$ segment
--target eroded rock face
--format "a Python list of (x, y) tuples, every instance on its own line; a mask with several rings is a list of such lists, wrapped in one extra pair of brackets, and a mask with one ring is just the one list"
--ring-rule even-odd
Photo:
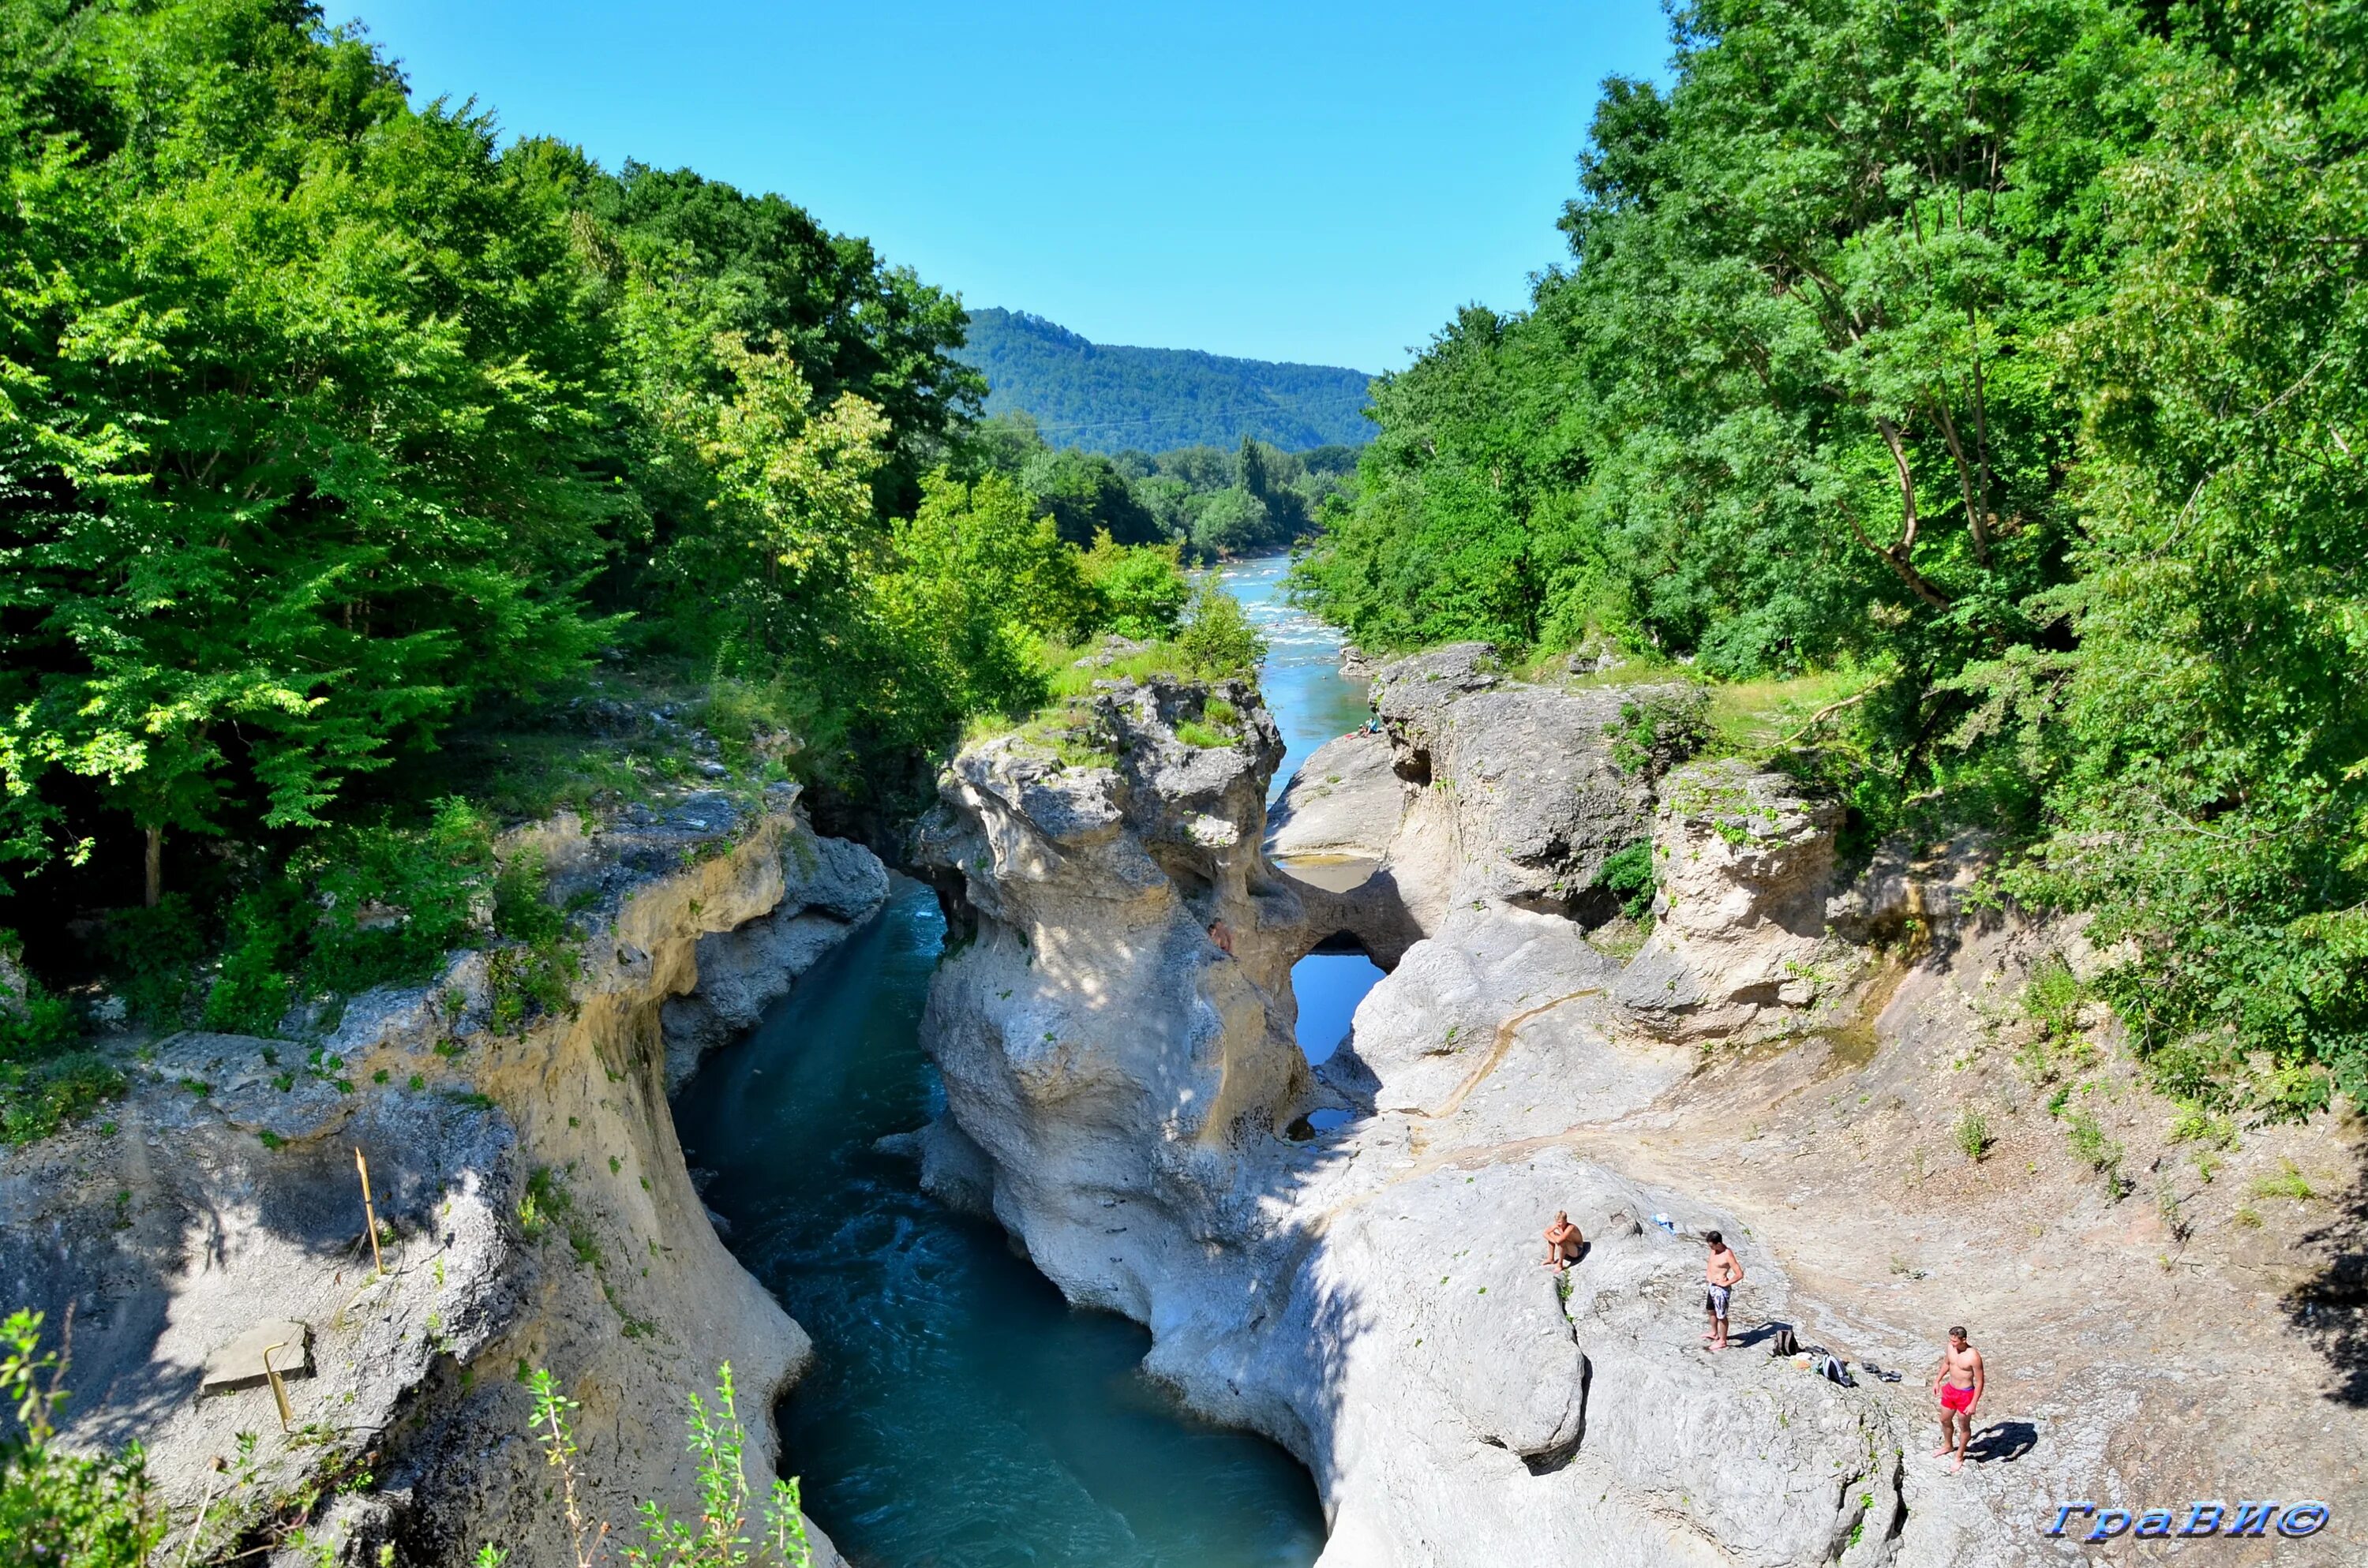
[[(696, 1478), (682, 1444), (687, 1393), (712, 1390), (719, 1362), (734, 1363), (758, 1487), (770, 1481), (770, 1404), (812, 1356), (807, 1336), (721, 1245), (689, 1181), (666, 1104), (660, 1005), (695, 987), (707, 939), (763, 919), (781, 903), (796, 842), (813, 837), (786, 789), (753, 815), (721, 795), (695, 795), (628, 824), (554, 824), (535, 837), (561, 892), (591, 892), (572, 1009), (494, 1033), (495, 977), (484, 954), (457, 954), (432, 984), (359, 995), (318, 1044), (190, 1032), (162, 1040), (109, 1120), (0, 1154), (0, 1290), (10, 1303), (44, 1310), (53, 1333), (74, 1312), (69, 1439), (96, 1447), (139, 1439), (183, 1529), (213, 1472), (254, 1432), (253, 1483), (213, 1503), (208, 1542), (233, 1540), (283, 1499), (366, 1470), (374, 1481), (337, 1495), (308, 1533), (336, 1560), (364, 1563), (388, 1544), (408, 1563), (460, 1563), (491, 1542), (531, 1568), (573, 1562), (515, 1369), (545, 1366), (575, 1400), (589, 1509), (623, 1528), (643, 1496), (696, 1515)], [(306, 1326), (312, 1372), (287, 1383), (298, 1431), (283, 1436), (268, 1387), (199, 1395), (207, 1358), (267, 1320)], [(352, 1153), (367, 1154), (387, 1271), (375, 1271)]]
[(1760, 1032), (1794, 1024), (1834, 981), (1834, 953), (1820, 966), (1840, 807), (1804, 794), (1793, 780), (1730, 759), (1680, 767), (1663, 779), (1654, 824), (1653, 854), (1658, 886), (1654, 933), (1622, 973), (1613, 994), (1630, 1017), (1650, 1032), (1668, 1038), (1702, 1040)]
[(1409, 899), (1405, 885), (1409, 880), (1420, 890), (1440, 880), (1423, 855), (1403, 861), (1393, 857), (1412, 841), (1402, 841), (1401, 829), (1416, 790), (1396, 775), (1389, 741), (1382, 734), (1360, 732), (1330, 740), (1312, 754), (1267, 815), (1267, 852), (1277, 871), (1290, 881), (1307, 912), (1308, 930), (1316, 940), (1341, 931), (1353, 936), (1379, 963), (1391, 964), (1423, 934), (1409, 903), (1438, 903), (1438, 897)]
[(1431, 879), (1408, 879), (1410, 901), (1425, 931), (1431, 929), (1449, 905), (1483, 899), (1565, 912), (1593, 886), (1609, 855), (1646, 836), (1653, 800), (1647, 781), (1614, 766), (1611, 747), (1625, 707), (1652, 692), (1650, 687), (1555, 688), (1508, 681), (1496, 672), (1493, 652), (1486, 643), (1462, 643), (1390, 664), (1374, 678), (1373, 699), (1387, 730), (1397, 772), (1418, 790), (1404, 831), (1446, 857)]
[(1265, 785), (1283, 748), (1271, 720), (1247, 687), (1227, 684), (1215, 694), (1234, 706), (1233, 744), (1198, 747), (1178, 737), (1178, 723), (1206, 720), (1204, 695), (1196, 687), (1124, 683), (1097, 699), (1097, 717), (1119, 749), (1115, 767), (1074, 767), (1008, 737), (964, 749), (940, 785), (941, 803), (916, 834), (916, 860), (959, 884), (975, 939), (940, 966), (928, 1004), (923, 1038), (942, 1070), (955, 1122), (994, 1167), (993, 1208), (1073, 1295), (1144, 1316), (1152, 1295), (1143, 1236), (1119, 1253), (1099, 1244), (1113, 1205), (1145, 1203), (1134, 1219), (1155, 1249), (1185, 1243), (1173, 1224), (1190, 1206), (1167, 1203), (1161, 1193), (1221, 1187), (1233, 1153), (1293, 1115), (1310, 1083), (1292, 1038), (1287, 979), (1304, 915), (1293, 896), (1268, 874), (1260, 847)]
[(666, 1051), (666, 1085), (670, 1095), (687, 1082), (706, 1052), (755, 1027), (766, 1007), (788, 993), (797, 979), (883, 904), (889, 892), (886, 868), (870, 849), (845, 840), (822, 837), (802, 823), (780, 837), (784, 894), (771, 911), (732, 930), (714, 932), (700, 938), (695, 958), (700, 983), (693, 992), (667, 1000), (661, 1008)]
[[(1071, 768), (1010, 738), (968, 748), (952, 763), (919, 845), (975, 933), (934, 982), (923, 1038), (943, 1071), (950, 1119), (916, 1142), (933, 1188), (989, 1206), (1071, 1299), (1125, 1312), (1154, 1330), (1149, 1367), (1212, 1416), (1269, 1433), (1311, 1465), (1334, 1521), (1326, 1568), (1547, 1561), (1618, 1565), (1886, 1562), (1898, 1519), (1897, 1445), (1880, 1403), (1745, 1352), (1715, 1364), (1698, 1348), (1702, 1244), (1634, 1218), (1662, 1212), (1687, 1230), (1739, 1224), (1673, 1192), (1627, 1182), (1556, 1141), (1579, 1107), (1606, 1115), (1643, 1104), (1687, 1071), (1687, 1052), (1615, 1043), (1603, 1028), (1614, 968), (1562, 916), (1482, 893), (1443, 909), (1363, 1006), (1327, 1085), (1311, 1085), (1292, 1045), (1287, 965), (1335, 915), (1270, 875), (1260, 852), (1263, 786), (1281, 747), (1246, 691), (1226, 694), (1245, 721), (1230, 750), (1186, 748), (1173, 732), (1194, 710), (1189, 690), (1122, 687), (1101, 702), (1116, 767)], [(1531, 894), (1585, 865), (1584, 834), (1486, 870)], [(1594, 1241), (1565, 1290), (1541, 1262), (1539, 1229), (1566, 1208)], [(1512, 756), (1442, 715), (1429, 720), (1433, 758)], [(1752, 1318), (1787, 1310), (1782, 1272), (1746, 1241)], [(1295, 1112), (1326, 1096), (1358, 1112), (1344, 1129), (1293, 1141)], [(1506, 792), (1474, 816), (1482, 827), (1531, 822)], [(1235, 952), (1210, 938), (1222, 920)]]

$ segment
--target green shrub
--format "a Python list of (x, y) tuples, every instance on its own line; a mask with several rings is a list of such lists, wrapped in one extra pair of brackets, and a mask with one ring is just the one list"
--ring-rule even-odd
[(1174, 729), (1177, 736), (1190, 745), (1203, 749), (1214, 749), (1231, 746), (1235, 741), (1235, 736), (1197, 722), (1188, 720), (1178, 722)]
[(196, 996), (197, 969), (208, 948), (204, 930), (188, 898), (178, 893), (166, 893), (155, 906), (120, 909), (109, 913), (104, 941), (110, 983), (133, 1018), (160, 1028), (177, 1028), (188, 1022)]
[(1209, 678), (1233, 677), (1254, 680), (1266, 651), (1265, 640), (1249, 622), (1239, 602), (1212, 577), (1205, 577), (1195, 591), (1176, 642), (1191, 673)]
[(302, 933), (308, 950), (304, 977), (313, 990), (350, 995), (377, 984), (417, 983), (427, 978), (448, 949), (465, 945), (473, 934), (475, 903), (493, 871), (492, 824), (476, 807), (456, 797), (438, 801), (425, 826), (406, 829), (388, 823), (322, 835), (290, 869), (313, 893), (318, 915)]
[(1954, 1126), (1953, 1136), (1957, 1145), (1969, 1160), (1978, 1163), (1985, 1159), (1995, 1142), (1985, 1117), (1977, 1108), (1968, 1107), (1962, 1111)]
[(2307, 1201), (2317, 1195), (2308, 1180), (2292, 1161), (2283, 1161), (2282, 1172), (2276, 1176), (2257, 1179), (2253, 1184), (2254, 1196), (2263, 1198), (2283, 1198), (2297, 1201)]
[(1696, 754), (1711, 737), (1708, 694), (1701, 687), (1691, 687), (1676, 691), (1656, 691), (1640, 699), (1622, 703), (1618, 725), (1611, 731), (1610, 756), (1615, 767), (1626, 775), (1656, 778)]
[(2226, 1150), (2234, 1144), (2237, 1136), (2234, 1125), (2226, 1117), (2202, 1107), (2185, 1105), (2175, 1116), (2169, 1132), (2170, 1140), (2175, 1142), (2202, 1142), (2214, 1149)]
[(317, 906), (305, 905), (295, 884), (281, 877), (234, 902), (227, 922), (229, 933), (219, 971), (207, 997), (203, 1013), (204, 1027), (220, 1032), (272, 1035), (287, 1009), (294, 985), (291, 971), (299, 960), (305, 913), (318, 914)]
[(2078, 1033), (2078, 1012), (2089, 995), (2086, 988), (2060, 954), (2050, 953), (2034, 966), (2021, 996), (2023, 1014), (2037, 1026), (2043, 1037), (2054, 1040), (2069, 1040)]
[[(636, 1514), (641, 1541), (621, 1549), (627, 1568), (742, 1568), (753, 1559), (779, 1568), (810, 1568), (812, 1559), (795, 1478), (776, 1478), (769, 1495), (754, 1511), (743, 1460), (746, 1434), (737, 1413), (732, 1369), (727, 1361), (719, 1368), (714, 1408), (694, 1392), (689, 1396), (687, 1450), (697, 1463), (701, 1507), (693, 1522), (678, 1521), (655, 1502), (643, 1501)], [(611, 1527), (586, 1513), (580, 1450), (572, 1434), (571, 1415), (579, 1403), (562, 1393), (548, 1369), (529, 1369), (519, 1367), (535, 1402), (529, 1424), (549, 1468), (558, 1472), (558, 1500), (575, 1562), (593, 1562)], [(475, 1568), (502, 1568), (510, 1551), (486, 1542), (478, 1551)], [(629, 1324), (629, 1336), (645, 1325)]]
[(1101, 601), (1109, 631), (1133, 641), (1156, 641), (1173, 635), (1192, 590), (1179, 565), (1179, 547), (1174, 544), (1125, 546), (1115, 543), (1108, 529), (1100, 529), (1080, 561), (1085, 577)]
[(2127, 1190), (2127, 1185), (2119, 1169), (2125, 1152), (2120, 1143), (2109, 1138), (2092, 1113), (2084, 1108), (2072, 1112), (2067, 1120), (2067, 1140), (2075, 1155), (2106, 1179), (2109, 1187), (2117, 1198)]
[(42, 1568), (140, 1568), (164, 1539), (169, 1519), (164, 1502), (151, 1489), (137, 1444), (114, 1456), (68, 1454), (55, 1446), (54, 1413), (66, 1396), (59, 1382), (63, 1369), (56, 1354), (39, 1354), (40, 1314), (18, 1311), (0, 1324), (0, 1402), (14, 1406), (17, 1430), (0, 1441), (0, 1562)]
[[(27, 977), (18, 989), (0, 980), (0, 1142), (17, 1146), (49, 1135), (66, 1120), (124, 1092), (127, 1081), (113, 1064), (97, 1054), (82, 1049), (71, 1005)], [(14, 933), (0, 932), (0, 974), (19, 973)]]
[(1651, 843), (1640, 841), (1615, 851), (1604, 859), (1592, 886), (1611, 892), (1621, 902), (1622, 911), (1629, 919), (1640, 922), (1649, 919), (1657, 885)]
[(530, 846), (517, 852), (496, 876), (494, 886), (494, 926), (498, 934), (510, 940), (536, 946), (556, 941), (565, 934), (565, 914), (549, 901), (548, 874), (544, 856)]

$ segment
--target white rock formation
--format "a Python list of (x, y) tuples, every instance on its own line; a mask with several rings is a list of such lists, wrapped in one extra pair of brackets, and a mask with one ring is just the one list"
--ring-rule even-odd
[(1654, 823), (1653, 860), (1657, 884), (1653, 934), (1619, 980), (1615, 997), (1637, 1025), (1664, 1037), (1700, 1040), (1763, 1032), (1793, 1025), (1838, 977), (1832, 971), (1840, 955), (1826, 948), (1826, 909), (1841, 810), (1832, 801), (1807, 797), (1787, 778), (1725, 760), (1681, 767), (1664, 778)]
[[(1311, 1465), (1333, 1523), (1325, 1568), (1528, 1562), (1648, 1564), (1883, 1562), (1896, 1548), (1901, 1447), (1881, 1403), (1742, 1348), (1715, 1359), (1700, 1349), (1701, 1228), (1726, 1228), (1752, 1269), (1736, 1327), (1787, 1310), (1787, 1284), (1733, 1220), (1603, 1170), (1558, 1138), (1580, 1105), (1608, 1116), (1642, 1104), (1687, 1071), (1686, 1052), (1615, 1043), (1600, 1026), (1611, 968), (1564, 919), (1480, 892), (1436, 922), (1363, 1005), (1338, 1078), (1313, 1084), (1292, 1049), (1287, 966), (1312, 938), (1301, 893), (1269, 875), (1260, 850), (1262, 789), (1280, 747), (1246, 692), (1226, 693), (1245, 722), (1233, 748), (1192, 749), (1172, 733), (1198, 706), (1190, 687), (1124, 686), (1099, 699), (1116, 767), (1068, 769), (1007, 739), (968, 748), (954, 760), (918, 844), (975, 934), (939, 971), (923, 1034), (944, 1074), (950, 1115), (923, 1150), (941, 1189), (978, 1193), (1071, 1298), (1134, 1315), (1156, 1335), (1149, 1367), (1209, 1415), (1269, 1433)], [(1548, 835), (1485, 870), (1526, 894), (1546, 894), (1585, 868), (1586, 844)], [(1568, 1209), (1593, 1238), (1564, 1299), (1537, 1233), (1555, 1209)], [(1340, 1131), (1296, 1142), (1283, 1131), (1323, 1098), (1364, 1111)], [(1427, 733), (1462, 756), (1505, 756), (1444, 720)], [(1474, 820), (1505, 830), (1533, 816), (1507, 791)], [(1208, 935), (1222, 921), (1234, 955)]]
[(1592, 887), (1608, 855), (1645, 836), (1653, 800), (1647, 779), (1616, 766), (1611, 749), (1625, 710), (1650, 688), (1587, 687), (1565, 689), (1508, 681), (1498, 673), (1488, 644), (1463, 642), (1390, 664), (1374, 678), (1373, 698), (1390, 741), (1398, 775), (1417, 789), (1393, 856), (1430, 874), (1401, 877), (1404, 894), (1424, 931), (1433, 930), (1448, 906), (1481, 899), (1565, 911)]
[(1398, 776), (1386, 736), (1356, 732), (1327, 742), (1312, 754), (1268, 816), (1266, 846), (1271, 865), (1288, 881), (1306, 910), (1308, 930), (1316, 940), (1340, 930), (1352, 935), (1379, 963), (1391, 964), (1424, 933), (1410, 905), (1419, 902), (1437, 913), (1441, 899), (1420, 892), (1410, 902), (1403, 884), (1409, 881), (1421, 891), (1444, 882), (1435, 857), (1418, 837), (1400, 832), (1417, 790)]

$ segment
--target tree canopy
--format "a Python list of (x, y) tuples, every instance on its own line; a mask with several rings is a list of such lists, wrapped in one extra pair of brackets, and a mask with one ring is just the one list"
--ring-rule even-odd
[(974, 711), (1042, 697), (1035, 641), (1085, 638), (1110, 622), (1172, 629), (1183, 594), (1173, 549), (1096, 568), (1126, 586), (1121, 608), (1084, 575), (1098, 528), (1124, 546), (1168, 537), (1118, 476), (1051, 453), (1033, 494), (1001, 478), (973, 424), (984, 382), (960, 360), (962, 303), (780, 198), (632, 163), (611, 174), (559, 140), (502, 141), (474, 107), (415, 103), (386, 58), (299, 0), (0, 0), (0, 892), (30, 877), (69, 910), (107, 899), (144, 853), (147, 902), (164, 898), (167, 859), (199, 841), (238, 852), (194, 869), (300, 864), (302, 841), (391, 812), (422, 835), (438, 808), (407, 785), (462, 726), (582, 698), (595, 671), (649, 662), (759, 696), (803, 776), (853, 795), (894, 790)]
[(2021, 847), (2005, 883), (2026, 896), (2099, 915), (2098, 936), (2129, 942), (2108, 988), (2165, 1072), (2193, 1091), (2248, 1095), (2291, 1109), (2368, 1086), (2368, 715), (2360, 681), (2368, 531), (2360, 500), (2362, 182), (2360, 17), (2293, 0), (2230, 7), (2087, 0), (1700, 0), (1675, 12), (1672, 84), (1607, 82), (1563, 224), (1571, 259), (1541, 276), (1526, 312), (1463, 312), (1407, 371), (1375, 385), (1378, 424), (1353, 506), (1336, 509), (1298, 581), (1315, 605), (1376, 648), (1471, 636), (1542, 648), (1603, 635), (1720, 678), (1855, 669), (1863, 687), (1841, 741), (1793, 765), (1827, 770), (1873, 827), (1982, 823)]

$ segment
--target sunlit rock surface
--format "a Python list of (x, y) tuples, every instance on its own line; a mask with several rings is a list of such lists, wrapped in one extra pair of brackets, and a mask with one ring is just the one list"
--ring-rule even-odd
[[(950, 767), (916, 846), (973, 937), (939, 972), (923, 1033), (944, 1074), (951, 1129), (933, 1136), (932, 1180), (955, 1193), (986, 1187), (993, 1211), (1072, 1299), (1128, 1312), (1154, 1330), (1150, 1367), (1211, 1415), (1269, 1433), (1309, 1462), (1334, 1520), (1326, 1566), (1536, 1561), (1618, 1564), (1877, 1562), (1895, 1550), (1901, 1441), (1880, 1403), (1741, 1348), (1716, 1361), (1700, 1348), (1701, 1227), (1727, 1228), (1755, 1275), (1737, 1325), (1788, 1311), (1789, 1287), (1736, 1221), (1670, 1190), (1629, 1182), (1554, 1139), (1581, 1104), (1607, 1116), (1642, 1105), (1687, 1072), (1687, 1054), (1604, 1031), (1615, 967), (1547, 905), (1646, 817), (1629, 786), (1581, 762), (1618, 824), (1559, 833), (1509, 796), (1520, 756), (1544, 768), (1551, 741), (1510, 752), (1437, 710), (1423, 718), (1430, 754), (1504, 759), (1506, 799), (1485, 802), (1467, 828), (1509, 846), (1426, 915), (1393, 975), (1366, 998), (1338, 1071), (1314, 1082), (1292, 1047), (1288, 965), (1339, 915), (1269, 867), (1262, 851), (1264, 787), (1279, 751), (1265, 716), (1238, 687), (1224, 696), (1241, 718), (1231, 747), (1190, 747), (1175, 732), (1200, 713), (1191, 687), (1124, 686), (1097, 700), (1115, 765), (1075, 767), (1012, 736), (965, 748)], [(1366, 769), (1364, 804), (1319, 832), (1309, 795), (1292, 818), (1314, 853), (1373, 846), (1389, 811)], [(1567, 1283), (1542, 1266), (1539, 1230), (1557, 1208), (1578, 1217), (1593, 1244)], [(1326, 1096), (1359, 1106), (1345, 1129), (1308, 1136), (1300, 1114)], [(1575, 737), (1584, 727), (1529, 713), (1511, 730)]]
[(1717, 1038), (1784, 1028), (1834, 987), (1849, 959), (1827, 939), (1827, 907), (1842, 809), (1833, 801), (1806, 796), (1790, 778), (1729, 760), (1679, 767), (1662, 780), (1653, 832), (1656, 923), (1650, 937), (1622, 975), (1614, 994), (1632, 1019), (1653, 1033), (1679, 1039)]

